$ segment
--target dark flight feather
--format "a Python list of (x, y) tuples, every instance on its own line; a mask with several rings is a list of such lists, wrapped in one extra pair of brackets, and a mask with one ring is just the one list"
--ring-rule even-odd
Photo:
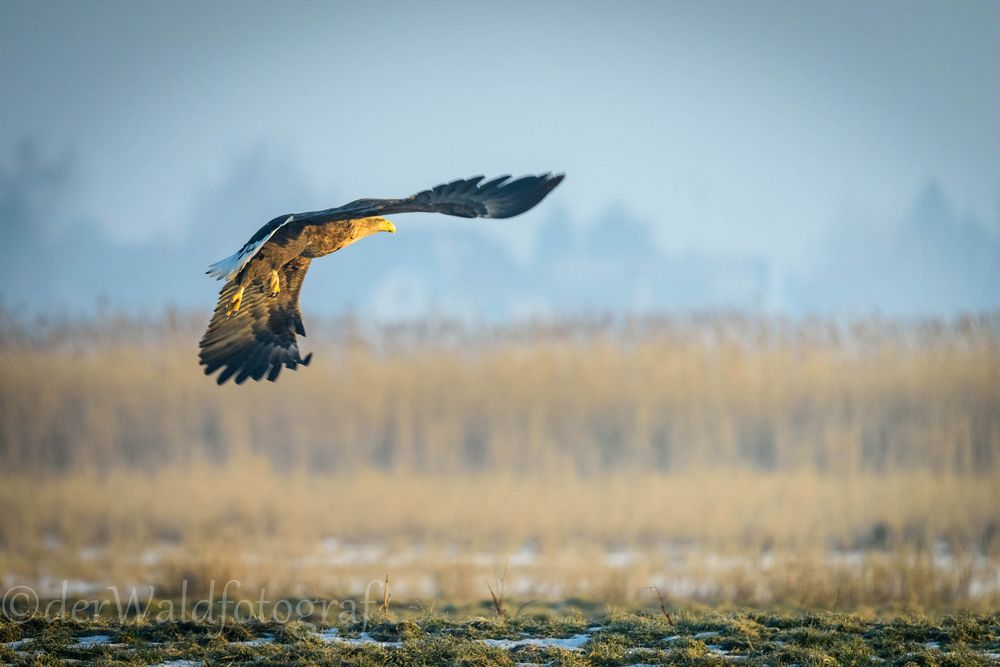
[(254, 283), (246, 289), (244, 299), (238, 317), (226, 317), (229, 301), (237, 289), (237, 281), (228, 282), (222, 290), (210, 324), (201, 342), (200, 360), (207, 376), (222, 368), (216, 382), (222, 384), (235, 374), (237, 385), (249, 378), (260, 380), (266, 373), (269, 380), (276, 380), (282, 368), (294, 368), (299, 364), (308, 365), (311, 355), (302, 358), (297, 344), (296, 333), (304, 336), (298, 302), (301, 285), (311, 260), (300, 257), (290, 261), (280, 272), (282, 291), (274, 298), (261, 289), (263, 285)]
[(405, 199), (361, 199), (337, 208), (293, 215), (294, 220), (302, 224), (320, 224), (339, 220), (413, 212), (439, 213), (466, 218), (509, 218), (529, 210), (537, 204), (563, 180), (564, 175), (547, 173), (536, 176), (526, 176), (512, 181), (509, 176), (503, 176), (479, 185), (484, 176), (461, 179), (426, 190)]

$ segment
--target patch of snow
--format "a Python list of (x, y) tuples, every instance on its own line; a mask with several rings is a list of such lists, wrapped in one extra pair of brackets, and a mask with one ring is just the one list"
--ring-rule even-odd
[(85, 546), (80, 548), (77, 555), (80, 560), (91, 561), (96, 560), (103, 555), (104, 551), (100, 546)]
[(717, 631), (708, 631), (704, 632), (700, 632), (692, 637), (699, 640), (712, 637), (719, 636), (721, 632)]
[(982, 578), (970, 582), (969, 587), (969, 594), (973, 597), (982, 597), (1000, 591), (1000, 571), (993, 580)]
[(359, 638), (342, 638), (340, 641), (355, 645), (359, 645), (374, 644), (389, 648), (398, 648), (402, 646), (402, 641), (384, 641), (376, 640), (364, 631)]
[(202, 667), (204, 663), (200, 661), (177, 659), (151, 665), (150, 667)]
[(270, 644), (274, 642), (274, 636), (270, 634), (264, 634), (251, 640), (232, 642), (232, 643), (237, 645), (252, 646), (260, 646)]
[(734, 654), (730, 651), (725, 649), (718, 645), (707, 645), (706, 648), (714, 654), (727, 660), (738, 661), (742, 661), (747, 660), (747, 656), (738, 654)]
[(381, 641), (371, 637), (369, 633), (364, 632), (357, 638), (352, 638), (340, 637), (338, 628), (329, 628), (319, 633), (320, 639), (324, 641), (341, 643), (358, 646), (363, 645), (377, 645), (386, 648), (398, 648), (402, 646), (402, 642), (396, 641)]
[(590, 639), (589, 634), (579, 634), (566, 638), (528, 638), (516, 640), (504, 639), (485, 639), (479, 640), (487, 645), (508, 650), (523, 646), (532, 646), (542, 648), (558, 648), (577, 651), (582, 649), (583, 645), (587, 643)]
[(108, 635), (94, 635), (77, 638), (77, 643), (71, 646), (73, 648), (89, 648), (94, 646), (110, 644), (112, 638)]
[(706, 579), (702, 579), (691, 576), (676, 576), (666, 577), (662, 575), (654, 575), (650, 584), (657, 586), (667, 596), (673, 598), (684, 598), (709, 597), (717, 593), (718, 588), (714, 583)]
[(386, 560), (386, 547), (380, 543), (351, 543), (341, 542), (333, 538), (327, 538), (320, 543), (315, 551), (307, 555), (295, 559), (295, 562), (301, 565), (313, 565), (336, 566), (344, 567), (377, 563)]
[(940, 643), (936, 641), (930, 641), (925, 643), (925, 647), (932, 650), (936, 649), (940, 649)]
[(95, 592), (104, 590), (108, 583), (75, 579), (58, 579), (49, 575), (42, 575), (31, 586), (37, 590), (39, 595), (46, 598), (75, 597), (85, 597)]
[(33, 638), (24, 638), (10, 642), (3, 643), (2, 645), (11, 649), (15, 650), (33, 641)]
[(165, 557), (177, 549), (168, 545), (158, 544), (145, 550), (139, 555), (137, 560), (144, 565), (149, 566), (154, 566), (159, 564), (164, 561)]
[(623, 568), (633, 563), (634, 558), (631, 552), (626, 549), (619, 549), (621, 550), (608, 551), (605, 555), (605, 562), (609, 567), (618, 568)]
[(509, 555), (506, 559), (507, 566), (522, 567), (533, 565), (537, 562), (539, 554), (536, 548), (529, 544), (523, 544), (516, 553)]
[(867, 552), (860, 550), (847, 550), (833, 549), (828, 552), (826, 558), (827, 565), (840, 565), (852, 568), (859, 569), (864, 565)]

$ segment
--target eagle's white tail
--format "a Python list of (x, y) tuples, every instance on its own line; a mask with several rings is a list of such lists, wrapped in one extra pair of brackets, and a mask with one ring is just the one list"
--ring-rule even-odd
[[(234, 254), (210, 265), (207, 274), (222, 280), (228, 281), (233, 279), (253, 257), (258, 251), (274, 234), (278, 229), (293, 220), (294, 216), (290, 215), (282, 222), (276, 225), (260, 238), (247, 243), (238, 251)], [(265, 226), (258, 234), (266, 230)]]
[(242, 261), (241, 252), (237, 253), (211, 264), (206, 273), (220, 280), (230, 280), (237, 274), (244, 264)]

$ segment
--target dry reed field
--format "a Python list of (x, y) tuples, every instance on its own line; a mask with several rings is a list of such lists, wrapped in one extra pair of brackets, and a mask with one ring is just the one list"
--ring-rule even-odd
[(66, 579), (75, 595), (105, 595), (107, 585), (153, 585), (159, 597), (211, 590), (213, 581), (239, 580), (246, 591), (267, 587), (273, 594), (357, 598), (369, 582), (391, 575), (394, 600), (426, 605), (477, 603), (502, 586), (510, 600), (657, 606), (657, 589), (670, 606), (694, 603), (787, 604), (838, 611), (867, 608), (996, 610), (1000, 604), (1000, 314), (990, 313), (949, 320), (834, 319), (797, 321), (730, 314), (625, 319), (585, 318), (501, 326), (428, 321), (378, 327), (346, 319), (313, 322), (307, 342), (317, 354), (312, 366), (272, 384), (219, 387), (200, 374), (194, 357), (200, 319), (169, 312), (157, 318), (39, 322), (30, 329), (5, 317), (0, 332), (0, 569), (5, 587), (26, 582), (55, 597)]

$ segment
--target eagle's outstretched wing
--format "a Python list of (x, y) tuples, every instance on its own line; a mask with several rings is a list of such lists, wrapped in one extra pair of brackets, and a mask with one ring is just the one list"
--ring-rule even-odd
[(564, 174), (545, 173), (537, 176), (527, 176), (512, 180), (510, 176), (502, 176), (481, 184), (485, 176), (461, 179), (426, 190), (404, 199), (361, 199), (333, 209), (278, 216), (259, 229), (236, 253), (211, 265), (207, 273), (221, 280), (233, 280), (242, 269), (277, 231), (287, 225), (311, 225), (381, 215), (410, 212), (429, 212), (469, 218), (506, 218), (515, 216), (534, 207), (564, 179)]
[(280, 279), (283, 291), (272, 298), (259, 280), (246, 289), (238, 318), (226, 316), (228, 305), (238, 286), (235, 280), (228, 282), (222, 289), (210, 324), (200, 343), (200, 361), (208, 375), (222, 368), (216, 382), (221, 385), (234, 375), (237, 385), (249, 378), (259, 380), (266, 376), (268, 380), (275, 381), (284, 366), (293, 370), (299, 365), (308, 365), (312, 355), (301, 358), (295, 334), (305, 335), (298, 302), (301, 285), (311, 261), (307, 258), (297, 257), (286, 264), (281, 271)]
[(422, 212), (437, 213), (468, 218), (506, 218), (515, 216), (528, 210), (536, 205), (563, 180), (565, 175), (547, 173), (535, 176), (527, 176), (512, 180), (510, 176), (504, 176), (482, 183), (484, 176), (456, 180), (421, 192), (405, 199), (360, 199), (340, 207), (327, 210), (296, 214), (294, 220), (306, 224), (320, 224), (333, 221), (410, 212)]

